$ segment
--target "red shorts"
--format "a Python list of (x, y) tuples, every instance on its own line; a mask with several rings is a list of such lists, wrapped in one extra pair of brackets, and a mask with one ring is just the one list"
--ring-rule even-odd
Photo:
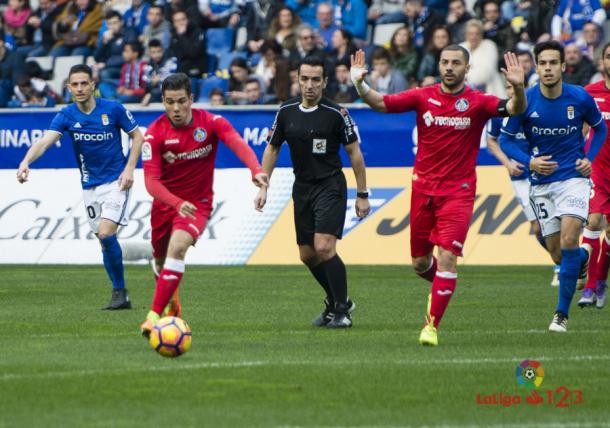
[(592, 178), (593, 184), (591, 191), (591, 196), (589, 204), (589, 213), (599, 213), (607, 215), (610, 215), (610, 184), (603, 180)]
[(211, 204), (195, 203), (197, 209), (194, 214), (196, 219), (181, 216), (176, 209), (160, 203), (153, 202), (151, 213), (151, 238), (153, 250), (153, 256), (156, 258), (163, 258), (166, 256), (170, 239), (174, 230), (181, 230), (185, 231), (191, 235), (195, 242), (204, 231), (212, 210)]
[(474, 204), (475, 196), (472, 191), (441, 196), (431, 196), (413, 191), (411, 197), (410, 231), (411, 235), (411, 257), (420, 257), (431, 253), (435, 245), (442, 247), (458, 256), (462, 255), (463, 246), (467, 236)]

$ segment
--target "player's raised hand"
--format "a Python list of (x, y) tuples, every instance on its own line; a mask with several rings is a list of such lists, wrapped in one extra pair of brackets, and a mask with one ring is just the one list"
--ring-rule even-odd
[(590, 160), (586, 158), (582, 158), (584, 159), (577, 159), (576, 162), (576, 170), (580, 173), (585, 177), (589, 177), (592, 171), (592, 164)]
[(513, 160), (512, 159), (507, 167), (510, 176), (519, 176), (523, 174), (524, 172), (524, 165), (520, 163)]
[(197, 207), (191, 203), (187, 201), (185, 201), (179, 206), (178, 210), (179, 214), (183, 217), (188, 217), (194, 219), (196, 219), (195, 218), (194, 214), (197, 209)]
[(359, 218), (363, 218), (367, 216), (370, 212), (370, 204), (368, 198), (356, 198), (355, 209), (356, 213)]
[(525, 79), (525, 73), (522, 66), (521, 66), (517, 57), (514, 52), (508, 52), (504, 54), (504, 61), (507, 68), (501, 68), (502, 73), (505, 75), (507, 81), (514, 86), (523, 86)]
[(268, 187), (269, 185), (269, 178), (266, 172), (260, 172), (255, 175), (253, 179), (253, 183), (258, 187)]
[(28, 181), (29, 171), (29, 165), (25, 163), (22, 162), (19, 167), (16, 175), (19, 183), (23, 183), (27, 181)]
[(558, 163), (554, 161), (549, 160), (553, 157), (549, 155), (544, 155), (546, 156), (541, 156), (535, 157), (530, 160), (530, 170), (534, 171), (542, 175), (549, 175), (553, 173), (558, 167)]
[(261, 186), (257, 195), (254, 200), (254, 206), (256, 211), (262, 212), (264, 207), (266, 203), (267, 195), (267, 187), (265, 186)]
[(134, 171), (132, 167), (127, 166), (121, 174), (118, 179), (119, 187), (121, 191), (123, 191), (129, 189), (133, 186), (134, 180)]
[(360, 48), (356, 53), (350, 56), (351, 60), (351, 65), (350, 72), (351, 78), (354, 83), (358, 82), (362, 82), (368, 71), (366, 68), (365, 55), (364, 51)]

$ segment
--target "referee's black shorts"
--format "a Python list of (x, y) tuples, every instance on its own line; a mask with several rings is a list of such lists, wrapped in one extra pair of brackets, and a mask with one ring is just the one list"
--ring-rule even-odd
[(320, 233), (333, 235), (341, 239), (345, 221), (347, 200), (347, 186), (344, 174), (340, 170), (339, 173), (317, 182), (294, 182), (292, 195), (294, 203), (294, 220), (298, 245), (312, 245), (314, 241), (314, 233)]

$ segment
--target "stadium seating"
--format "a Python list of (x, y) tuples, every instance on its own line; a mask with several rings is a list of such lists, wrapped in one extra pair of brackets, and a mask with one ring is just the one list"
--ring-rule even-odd
[(242, 58), (247, 59), (247, 52), (242, 52), (235, 51), (224, 54), (220, 57), (218, 63), (217, 69), (221, 71), (228, 70), (231, 63), (235, 58)]
[(393, 23), (391, 24), (386, 24), (376, 25), (374, 29), (373, 44), (376, 45), (383, 46), (389, 43), (394, 32), (399, 28), (403, 27), (405, 25), (402, 23)]
[(209, 95), (210, 91), (216, 88), (221, 88), (225, 93), (228, 89), (228, 80), (226, 79), (215, 76), (212, 76), (205, 79), (199, 79), (199, 95), (196, 102), (205, 103), (209, 102)]

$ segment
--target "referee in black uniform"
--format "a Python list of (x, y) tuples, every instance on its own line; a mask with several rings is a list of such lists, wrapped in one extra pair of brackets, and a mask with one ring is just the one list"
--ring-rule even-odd
[[(345, 108), (321, 96), (327, 82), (324, 62), (314, 55), (302, 60), (297, 73), (302, 96), (289, 100), (281, 105), (274, 122), (262, 160), (263, 168), (270, 176), (276, 164), (282, 144), (286, 141), (289, 147), (295, 176), (292, 196), (294, 203), (294, 218), (300, 258), (326, 292), (325, 309), (313, 322), (315, 326), (334, 328), (352, 327), (351, 314), (356, 305), (348, 298), (346, 268), (336, 251), (336, 240), (341, 238), (345, 220), (347, 197), (347, 187), (339, 154), (340, 146), (344, 147), (350, 159), (357, 183), (356, 213), (361, 219), (370, 212), (366, 182), (365, 164), (359, 145), (359, 139), (354, 123)], [(266, 201), (266, 188), (261, 188), (255, 200), (256, 208), (261, 211)]]

